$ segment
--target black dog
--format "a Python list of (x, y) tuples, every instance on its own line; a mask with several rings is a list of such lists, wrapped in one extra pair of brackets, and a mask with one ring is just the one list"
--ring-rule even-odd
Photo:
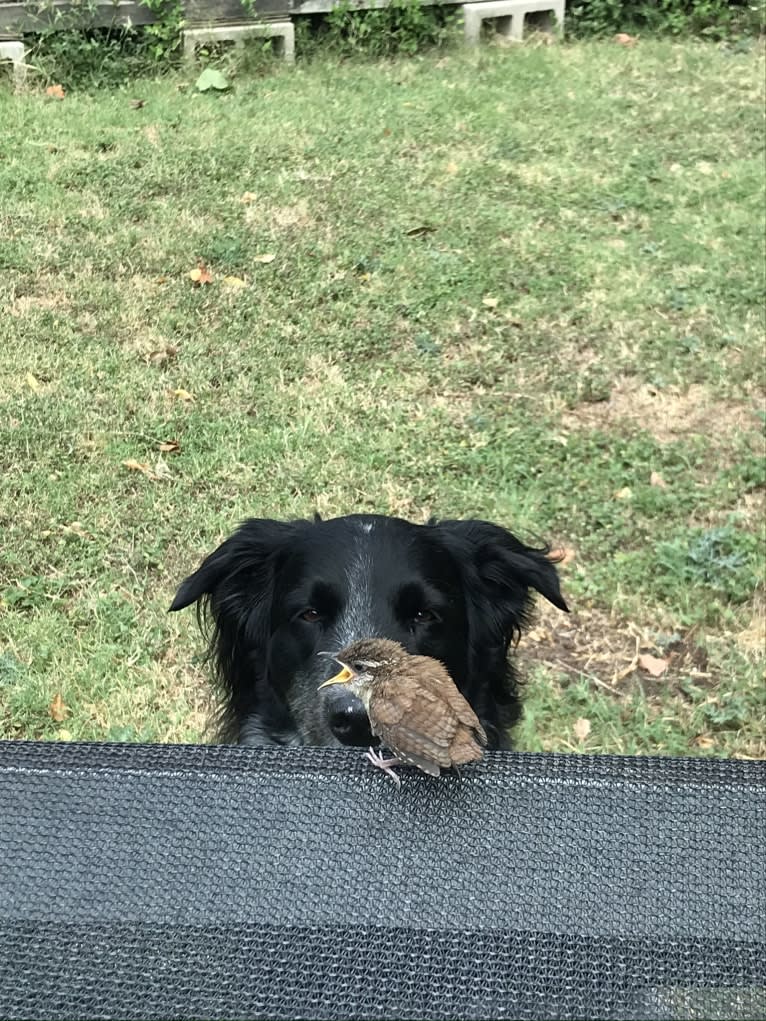
[(223, 697), (218, 733), (222, 740), (244, 744), (363, 745), (374, 744), (362, 703), (337, 685), (319, 693), (317, 689), (338, 667), (320, 651), (334, 652), (358, 638), (374, 636), (395, 639), (413, 653), (434, 657), (443, 662), (485, 727), (491, 747), (509, 748), (509, 728), (520, 714), (515, 673), (508, 660), (509, 646), (526, 625), (533, 588), (562, 610), (567, 610), (548, 550), (527, 547), (503, 528), (481, 521), (445, 521), (419, 525), (383, 516), (354, 515), (330, 520), (282, 522), (256, 519), (247, 521), (182, 583), (170, 608), (177, 611), (197, 601), (202, 625), (210, 624), (210, 649)]

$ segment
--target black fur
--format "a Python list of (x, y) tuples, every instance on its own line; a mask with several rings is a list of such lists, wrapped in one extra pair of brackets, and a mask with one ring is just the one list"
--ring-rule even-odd
[(221, 740), (246, 744), (371, 744), (369, 725), (361, 703), (340, 685), (317, 692), (317, 686), (338, 668), (318, 651), (335, 651), (357, 638), (376, 636), (398, 640), (410, 651), (442, 660), (481, 720), (492, 747), (509, 748), (509, 729), (520, 714), (516, 675), (507, 655), (527, 623), (534, 589), (563, 611), (567, 610), (548, 548), (528, 548), (504, 528), (482, 521), (442, 521), (421, 525), (383, 516), (355, 515), (323, 521), (249, 519), (181, 584), (170, 610), (180, 610), (196, 601), (201, 625), (207, 633), (221, 695), (218, 735)]

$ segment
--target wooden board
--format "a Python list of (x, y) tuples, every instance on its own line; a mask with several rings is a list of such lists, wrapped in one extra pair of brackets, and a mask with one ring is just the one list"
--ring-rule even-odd
[[(22, 3), (0, 0), (0, 34), (14, 35), (45, 30), (102, 27), (117, 25), (144, 25), (153, 23), (155, 19), (152, 12), (135, 0), (119, 0), (98, 3), (86, 9), (80, 4), (71, 0), (42, 0), (35, 2)], [(186, 20), (191, 24), (200, 24), (220, 22), (246, 22), (251, 20), (239, 0), (187, 0), (185, 7)], [(337, 5), (338, 0), (254, 0), (254, 9), (257, 17), (268, 19), (327, 12)], [(362, 10), (387, 6), (389, 0), (350, 0), (349, 8)], [(464, 3), (475, 0), (421, 0), (427, 5)]]
[[(8, 35), (54, 29), (105, 27), (116, 25), (145, 25), (155, 22), (154, 14), (135, 0), (119, 0), (98, 4), (86, 10), (82, 5), (65, 0), (48, 0), (43, 4), (25, 4), (0, 0), (0, 32)], [(186, 17), (189, 22), (211, 22), (225, 20), (250, 21), (239, 0), (190, 0), (186, 5)], [(264, 18), (292, 12), (293, 0), (255, 0), (255, 11)]]
[(128, 24), (143, 25), (154, 21), (153, 13), (133, 0), (120, 0), (114, 3), (102, 3), (85, 12), (80, 5), (70, 3), (65, 0), (51, 0), (43, 4), (27, 4), (0, 2), (0, 32), (10, 33), (33, 32), (56, 27), (63, 29), (78, 27), (106, 27), (116, 24)]

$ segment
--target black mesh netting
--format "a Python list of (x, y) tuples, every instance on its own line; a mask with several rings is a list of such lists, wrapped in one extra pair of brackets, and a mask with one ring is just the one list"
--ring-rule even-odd
[(0, 1016), (7, 1018), (223, 1019), (766, 1018), (766, 762), (491, 754), (480, 766), (437, 780), (405, 770), (401, 792), (355, 750), (256, 750), (216, 747), (77, 746), (11, 743), (0, 745)]

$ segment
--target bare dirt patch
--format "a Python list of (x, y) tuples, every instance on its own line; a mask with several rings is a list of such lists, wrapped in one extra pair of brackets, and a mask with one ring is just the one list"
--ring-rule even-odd
[(727, 401), (716, 398), (705, 385), (693, 384), (686, 388), (670, 386), (661, 390), (628, 377), (622, 377), (616, 384), (607, 400), (595, 403), (585, 403), (562, 415), (562, 423), (565, 428), (573, 429), (618, 426), (625, 423), (645, 429), (659, 442), (669, 442), (694, 434), (703, 434), (713, 439), (718, 436), (726, 439), (737, 433), (748, 432), (757, 433), (757, 412), (763, 409), (766, 398), (762, 393), (753, 392), (744, 402)]
[(275, 231), (296, 230), (304, 230), (314, 226), (316, 222), (311, 212), (307, 201), (302, 199), (289, 206), (272, 206), (265, 201), (261, 201), (254, 193), (246, 193), (254, 197), (246, 202), (245, 221), (248, 226), (259, 227), (268, 227)]
[[(698, 643), (694, 631), (664, 636), (647, 626), (630, 622), (601, 610), (589, 609), (574, 611), (564, 618), (558, 610), (546, 604), (539, 604), (535, 624), (523, 639), (523, 659), (542, 663), (573, 681), (581, 679), (589, 680), (601, 690), (618, 697), (632, 692), (638, 685), (647, 696), (660, 689), (667, 694), (679, 677), (690, 678), (700, 686), (714, 685), (716, 679), (710, 671), (707, 653), (703, 645)], [(663, 672), (656, 677), (644, 667), (654, 659), (665, 664)]]
[(3, 311), (14, 317), (22, 317), (35, 312), (60, 311), (69, 307), (69, 300), (66, 294), (58, 290), (37, 290), (33, 293), (21, 294), (3, 307)]

